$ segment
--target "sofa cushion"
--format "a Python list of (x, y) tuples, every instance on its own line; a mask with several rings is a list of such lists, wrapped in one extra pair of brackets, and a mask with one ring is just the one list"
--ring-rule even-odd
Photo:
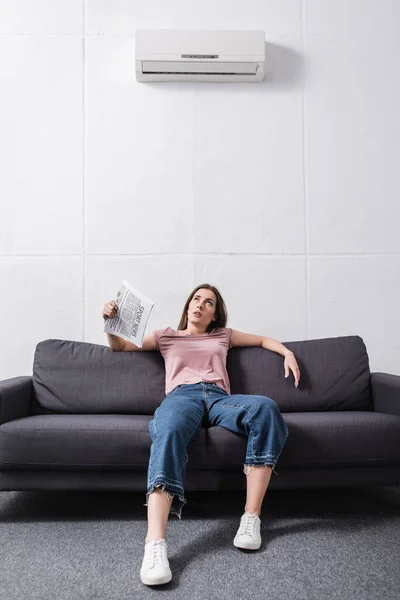
[(7, 422), (0, 426), (0, 469), (52, 469), (57, 470), (68, 469), (109, 470), (140, 469), (148, 463), (151, 440), (148, 430), (148, 423), (151, 417), (140, 415), (43, 415), (27, 417)]
[[(0, 469), (85, 470), (142, 471), (147, 469), (150, 454), (151, 438), (147, 428), (151, 416), (111, 415), (39, 415), (6, 422), (0, 426)], [(283, 414), (289, 430), (289, 436), (278, 462), (280, 468), (301, 467), (369, 466), (400, 463), (400, 417), (386, 414), (360, 411), (333, 411), (325, 413), (315, 412)], [(189, 470), (235, 470), (243, 465), (246, 452), (247, 438), (218, 426), (207, 429), (203, 428), (188, 447)]]
[[(33, 369), (33, 383), (35, 399), (32, 414), (55, 413), (87, 414), (92, 413), (135, 414), (152, 415), (165, 396), (165, 370), (164, 361), (159, 351), (131, 352), (112, 352), (108, 347), (89, 343), (63, 340), (46, 340), (37, 344)], [(227, 358), (227, 369), (231, 384), (231, 393), (266, 395), (274, 400), (282, 412), (326, 411), (335, 410), (372, 410), (369, 362), (364, 342), (359, 336), (342, 337), (284, 343), (295, 353), (301, 372), (300, 386), (295, 388), (292, 372), (285, 380), (283, 356), (259, 347), (236, 347), (229, 350)]]
[(265, 395), (273, 399), (278, 405), (281, 412), (292, 412), (346, 410), (373, 410), (373, 406), (369, 360), (365, 345), (360, 336), (344, 336), (340, 337), (292, 342), (284, 342), (285, 346), (294, 352), (301, 373), (299, 387), (295, 389), (292, 371), (288, 378), (284, 379), (284, 358), (276, 353), (256, 347), (231, 348), (227, 358), (227, 368), (230, 379), (232, 393), (255, 394)]
[(35, 402), (32, 412), (38, 414), (45, 412), (56, 413), (86, 414), (90, 413), (137, 414), (153, 414), (164, 397), (165, 375), (164, 360), (159, 352), (113, 352), (109, 347), (88, 343), (63, 340), (46, 340), (37, 344), (33, 367), (33, 383)]

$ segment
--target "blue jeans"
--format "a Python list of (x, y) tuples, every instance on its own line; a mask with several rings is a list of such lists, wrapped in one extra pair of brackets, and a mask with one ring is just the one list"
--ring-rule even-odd
[(266, 396), (237, 394), (230, 395), (216, 384), (202, 381), (194, 384), (182, 384), (175, 387), (164, 399), (158, 407), (149, 423), (148, 428), (152, 441), (148, 468), (146, 502), (147, 507), (149, 494), (157, 487), (161, 487), (172, 501), (170, 511), (180, 519), (183, 506), (187, 503), (183, 487), (188, 461), (187, 447), (199, 432), (202, 425), (223, 427), (236, 433), (248, 436), (244, 473), (247, 466), (272, 466), (273, 471), (288, 436), (288, 428), (275, 401)]

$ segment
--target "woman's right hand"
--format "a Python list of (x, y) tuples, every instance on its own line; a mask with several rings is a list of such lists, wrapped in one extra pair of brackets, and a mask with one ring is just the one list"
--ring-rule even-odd
[(116, 302), (113, 300), (109, 300), (111, 301), (106, 302), (103, 308), (102, 315), (105, 321), (109, 318), (113, 318), (117, 313), (118, 309)]

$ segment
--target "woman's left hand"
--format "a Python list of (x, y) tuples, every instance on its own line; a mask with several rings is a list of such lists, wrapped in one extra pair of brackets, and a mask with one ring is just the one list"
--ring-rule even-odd
[(285, 358), (284, 363), (285, 374), (285, 378), (286, 378), (290, 375), (289, 369), (292, 371), (295, 379), (295, 386), (297, 389), (300, 378), (300, 371), (297, 362), (293, 353), (289, 353)]

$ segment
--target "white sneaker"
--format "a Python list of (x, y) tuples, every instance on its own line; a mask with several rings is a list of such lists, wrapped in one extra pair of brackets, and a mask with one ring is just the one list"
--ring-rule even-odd
[(157, 585), (167, 583), (172, 580), (172, 574), (167, 556), (167, 544), (165, 539), (161, 539), (157, 541), (153, 540), (146, 544), (145, 545), (145, 551), (141, 569), (140, 572), (141, 582), (147, 585)]
[(246, 512), (242, 515), (239, 528), (233, 542), (234, 546), (239, 548), (255, 550), (260, 548), (261, 544), (261, 538), (260, 531), (261, 519), (255, 514), (251, 514)]

